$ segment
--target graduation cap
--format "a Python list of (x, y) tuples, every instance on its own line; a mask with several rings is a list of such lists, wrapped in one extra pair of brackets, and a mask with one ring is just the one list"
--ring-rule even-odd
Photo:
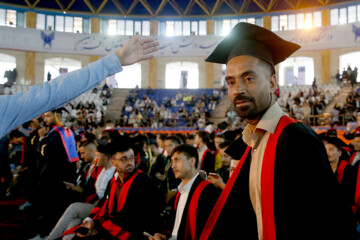
[(294, 43), (284, 40), (274, 33), (266, 29), (253, 24), (251, 24), (242, 22), (237, 24), (215, 49), (205, 61), (209, 62), (225, 64), (232, 58), (243, 55), (253, 56), (263, 60), (273, 66), (283, 61), (301, 47)]
[(347, 144), (340, 139), (336, 137), (329, 137), (325, 138), (325, 140), (326, 142), (335, 146), (339, 149), (341, 149), (348, 146), (347, 145)]
[(69, 115), (69, 112), (66, 108), (62, 107), (60, 108), (59, 108), (51, 110), (51, 112), (61, 114), (64, 112), (68, 113)]
[(245, 151), (247, 147), (247, 144), (243, 141), (242, 137), (239, 137), (236, 141), (231, 144), (225, 151), (232, 159), (236, 160), (240, 160)]
[(97, 151), (101, 153), (108, 154), (112, 154), (112, 150), (109, 148), (111, 147), (110, 143), (101, 143), (103, 144), (99, 144), (97, 147)]

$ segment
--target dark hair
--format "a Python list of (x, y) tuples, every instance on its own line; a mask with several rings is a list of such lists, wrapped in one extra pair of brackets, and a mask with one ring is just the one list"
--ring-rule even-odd
[(187, 158), (191, 158), (194, 157), (195, 159), (195, 169), (198, 164), (199, 160), (197, 149), (193, 146), (188, 144), (183, 144), (176, 146), (172, 152), (171, 155), (172, 157), (174, 154), (175, 153), (183, 153)]
[(186, 139), (193, 140), (194, 139), (194, 135), (190, 134), (186, 137)]
[(219, 148), (222, 149), (229, 147), (233, 142), (231, 141), (225, 140), (225, 141), (219, 144)]
[(156, 135), (160, 138), (158, 139), (165, 140), (166, 136), (165, 134), (160, 133)]
[(96, 146), (95, 142), (93, 141), (86, 140), (86, 141), (81, 142), (79, 146), (80, 147), (86, 147), (91, 144), (95, 144), (93, 145)]
[(84, 136), (85, 136), (88, 141), (95, 141), (96, 137), (95, 134), (89, 132), (85, 132)]
[(128, 142), (116, 140), (109, 143), (109, 152), (112, 156), (113, 155), (119, 152), (126, 152), (131, 149), (132, 149), (131, 145)]
[(176, 136), (170, 135), (172, 136), (167, 136), (165, 139), (165, 140), (169, 140), (178, 145), (182, 143), (180, 141)]
[(210, 137), (208, 132), (204, 131), (198, 131), (197, 134), (202, 140), (204, 144), (208, 144), (210, 141)]

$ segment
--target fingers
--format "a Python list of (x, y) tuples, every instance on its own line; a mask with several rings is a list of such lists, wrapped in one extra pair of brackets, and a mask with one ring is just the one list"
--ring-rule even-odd
[(154, 58), (154, 56), (152, 55), (144, 55), (146, 56), (142, 56), (141, 61), (146, 60), (148, 60)]
[(145, 39), (140, 39), (140, 44), (143, 44), (141, 45), (148, 43), (150, 43), (156, 41), (152, 38), (143, 38)]
[(143, 51), (143, 55), (147, 55), (154, 52), (158, 50), (158, 48), (156, 47), (152, 48), (144, 50)]
[(160, 45), (159, 42), (149, 42), (151, 43), (146, 43), (142, 45), (143, 50), (147, 50), (146, 49), (158, 47)]

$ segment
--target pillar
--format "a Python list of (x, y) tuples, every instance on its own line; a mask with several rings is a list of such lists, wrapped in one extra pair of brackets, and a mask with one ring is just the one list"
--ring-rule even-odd
[[(152, 88), (157, 88), (157, 68), (158, 62), (156, 58), (154, 58), (149, 60), (149, 70), (148, 79), (149, 83), (148, 86)], [(157, 36), (158, 34), (158, 21), (156, 20), (151, 20), (150, 23), (150, 35), (153, 36)]]
[[(26, 51), (25, 60), (26, 67), (25, 68), (25, 83), (32, 85), (36, 84), (35, 79), (35, 61), (36, 53), (33, 51)], [(36, 28), (36, 12), (32, 12), (28, 11), (26, 15), (26, 24), (27, 28)]]
[[(205, 74), (206, 78), (205, 87), (208, 88), (213, 88), (214, 86), (214, 63), (205, 62)], [(215, 20), (210, 19), (212, 20), (207, 20), (207, 35), (213, 35), (215, 32)]]

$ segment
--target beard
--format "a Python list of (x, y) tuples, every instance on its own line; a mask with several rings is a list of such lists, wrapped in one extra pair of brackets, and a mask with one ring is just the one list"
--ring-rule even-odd
[[(238, 95), (234, 98), (233, 103), (233, 107), (236, 113), (240, 118), (247, 119), (255, 119), (261, 117), (267, 110), (271, 105), (271, 100), (270, 98), (270, 103), (268, 107), (266, 107), (263, 109), (259, 109), (258, 105), (257, 105), (254, 97), (242, 95)], [(251, 104), (247, 104), (237, 108), (236, 103), (238, 101), (247, 101)]]

